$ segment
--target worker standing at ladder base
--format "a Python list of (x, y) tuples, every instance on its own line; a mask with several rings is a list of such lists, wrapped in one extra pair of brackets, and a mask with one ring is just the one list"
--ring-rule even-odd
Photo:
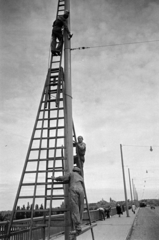
[(84, 205), (84, 189), (83, 185), (84, 183), (83, 178), (81, 175), (81, 171), (78, 167), (74, 167), (71, 173), (69, 173), (63, 176), (55, 177), (52, 176), (52, 179), (58, 181), (62, 181), (68, 183), (69, 183), (70, 204), (71, 218), (75, 227), (77, 234), (81, 232), (82, 228), (81, 229), (83, 215)]
[(86, 145), (83, 141), (83, 137), (82, 136), (78, 136), (78, 141), (79, 142), (75, 143), (76, 147), (76, 154), (77, 154), (74, 158), (74, 164), (75, 162), (80, 169), (81, 169), (82, 175), (83, 177), (83, 167), (85, 160)]
[[(65, 10), (65, 13), (63, 15), (59, 16), (57, 16), (57, 19), (53, 22), (52, 37), (51, 47), (51, 51), (53, 55), (61, 55), (62, 48), (63, 42), (63, 37), (62, 30), (64, 30), (65, 29), (68, 34), (68, 38), (70, 39), (73, 35), (74, 34), (71, 34), (67, 26), (67, 25), (66, 21), (69, 16), (69, 11), (67, 10)], [(59, 42), (57, 48), (56, 46), (57, 42), (57, 38)]]

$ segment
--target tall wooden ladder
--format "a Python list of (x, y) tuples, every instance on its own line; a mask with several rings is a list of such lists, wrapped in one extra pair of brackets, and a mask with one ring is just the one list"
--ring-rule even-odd
[[(64, 74), (62, 66), (62, 54), (59, 56), (54, 56), (51, 54), (49, 66), (36, 118), (31, 138), (26, 157), (20, 181), (15, 200), (10, 221), (8, 227), (6, 239), (10, 239), (10, 236), (19, 233), (28, 232), (27, 240), (32, 240), (33, 236), (38, 228), (43, 228), (43, 234), (42, 239), (49, 239), (52, 234), (52, 229), (57, 223), (57, 219), (52, 215), (62, 212), (70, 211), (70, 209), (62, 208), (62, 209), (58, 206), (62, 206), (65, 198), (64, 183), (53, 182), (51, 176), (65, 175), (65, 145), (65, 106), (64, 95), (65, 87)], [(23, 230), (13, 223), (14, 218), (20, 213), (29, 217), (26, 225), (23, 225)], [(57, 12), (57, 16), (63, 14), (65, 9), (65, 0), (58, 0)], [(90, 226), (89, 228), (92, 232), (92, 239), (94, 240), (93, 227), (90, 216), (86, 194), (85, 186), (84, 185), (85, 196)], [(37, 212), (41, 217), (39, 222), (36, 220)], [(28, 203), (29, 208), (19, 208), (24, 205), (27, 206)], [(73, 127), (73, 137), (75, 137), (75, 132)], [(62, 219), (63, 223), (64, 219)]]

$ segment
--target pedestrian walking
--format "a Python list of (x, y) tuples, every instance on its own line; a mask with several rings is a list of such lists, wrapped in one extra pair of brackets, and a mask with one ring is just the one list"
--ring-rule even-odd
[(116, 209), (117, 213), (119, 216), (119, 218), (122, 213), (122, 210), (120, 205), (119, 202), (116, 206)]
[(105, 210), (106, 213), (106, 217), (109, 218), (110, 218), (111, 207), (109, 205)]

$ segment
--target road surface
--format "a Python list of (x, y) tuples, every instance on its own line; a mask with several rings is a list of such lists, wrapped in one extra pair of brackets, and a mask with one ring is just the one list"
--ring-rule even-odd
[(140, 208), (138, 214), (137, 218), (134, 225), (133, 230), (131, 235), (130, 240), (159, 240), (159, 207), (154, 208), (156, 209), (152, 209), (149, 207), (145, 207), (147, 208)]

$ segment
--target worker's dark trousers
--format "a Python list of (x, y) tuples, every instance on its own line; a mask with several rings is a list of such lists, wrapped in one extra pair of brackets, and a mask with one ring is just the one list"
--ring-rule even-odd
[[(52, 35), (51, 50), (52, 51), (60, 51), (61, 53), (62, 49), (63, 41), (63, 36), (61, 31), (57, 31), (53, 30)], [(57, 40), (58, 39), (59, 43), (58, 41), (58, 45), (56, 49)]]
[(84, 193), (82, 188), (73, 188), (75, 189), (70, 189), (70, 197), (71, 217), (73, 222), (75, 226), (76, 231), (77, 230), (81, 230), (82, 218), (83, 218), (84, 202)]
[(84, 173), (83, 169), (85, 158), (82, 154), (82, 156), (79, 156), (79, 160), (77, 154), (75, 157), (74, 155), (74, 164), (76, 164), (78, 168), (79, 167), (81, 170), (81, 174), (84, 178)]

